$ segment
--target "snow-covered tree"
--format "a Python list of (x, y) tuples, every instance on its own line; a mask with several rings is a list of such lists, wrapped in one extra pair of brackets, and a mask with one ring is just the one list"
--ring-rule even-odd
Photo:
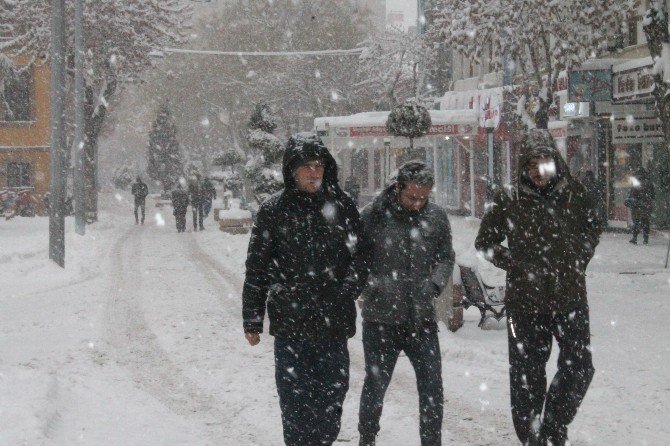
[(169, 191), (179, 179), (184, 169), (182, 157), (176, 134), (176, 127), (171, 112), (169, 104), (167, 102), (162, 105), (152, 126), (149, 138), (147, 157), (148, 162), (147, 167), (147, 172), (150, 178), (161, 183), (164, 191)]
[(553, 84), (560, 71), (576, 67), (589, 58), (596, 57), (605, 49), (608, 39), (627, 26), (628, 20), (635, 12), (639, 0), (553, 0), (435, 0), (434, 25), (428, 32), (445, 40), (452, 49), (469, 57), (477, 63), (490, 55), (492, 67), (501, 68), (505, 57), (512, 61), (516, 69), (516, 81), (534, 90), (537, 103), (534, 126), (546, 128), (549, 109), (553, 101)]
[(244, 153), (238, 150), (234, 149), (229, 149), (222, 152), (215, 157), (213, 163), (214, 165), (219, 166), (223, 168), (228, 168), (233, 173), (235, 166), (239, 165), (243, 162), (245, 158)]
[(112, 176), (112, 180), (115, 188), (121, 190), (127, 190), (130, 185), (133, 181), (133, 176), (130, 166), (124, 165), (116, 168)]
[[(137, 79), (139, 73), (150, 64), (149, 54), (154, 49), (186, 41), (182, 31), (188, 24), (191, 9), (189, 5), (181, 0), (126, 0), (122, 1), (86, 1), (84, 14), (86, 103), (85, 108), (85, 145), (87, 164), (84, 169), (88, 182), (92, 181), (94, 153), (110, 101), (120, 83)], [(49, 57), (51, 34), (51, 2), (47, 0), (0, 0), (0, 34), (9, 38), (0, 41), (0, 52), (31, 56), (36, 60), (42, 57)], [(66, 0), (66, 48), (70, 86), (72, 82), (74, 55), (74, 0)], [(86, 188), (95, 191), (94, 187)]]
[(391, 28), (367, 40), (364, 44), (366, 48), (360, 56), (358, 70), (362, 78), (358, 85), (364, 89), (374, 92), (376, 96), (375, 101), (382, 108), (392, 108), (409, 97), (420, 97), (423, 92), (424, 81), (427, 74), (426, 67), (431, 66), (432, 59), (436, 54), (428, 43), (426, 36), (409, 33)]
[(281, 178), (281, 158), (283, 154), (283, 146), (277, 137), (271, 133), (276, 127), (276, 117), (268, 105), (261, 102), (256, 105), (249, 121), (248, 128), (247, 142), (251, 152), (245, 170), (247, 177), (251, 184), (254, 195), (260, 203), (268, 196), (280, 190), (283, 186)]
[(413, 149), (413, 140), (426, 134), (429, 130), (432, 124), (430, 114), (428, 110), (417, 102), (417, 100), (412, 98), (393, 108), (390, 112), (386, 122), (386, 130), (396, 136), (405, 137), (409, 138), (410, 144), (410, 150)]

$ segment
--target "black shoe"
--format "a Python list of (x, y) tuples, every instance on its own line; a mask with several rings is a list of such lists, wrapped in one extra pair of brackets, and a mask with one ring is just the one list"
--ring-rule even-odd
[(203, 227), (200, 227), (199, 230), (202, 231), (206, 228)]
[(634, 238), (629, 241), (631, 244), (637, 244), (637, 240)]
[(648, 244), (648, 240), (644, 240), (643, 243), (643, 244), (647, 245)]
[(359, 446), (375, 446), (376, 443), (375, 440), (376, 435), (372, 434), (361, 434), (359, 442)]

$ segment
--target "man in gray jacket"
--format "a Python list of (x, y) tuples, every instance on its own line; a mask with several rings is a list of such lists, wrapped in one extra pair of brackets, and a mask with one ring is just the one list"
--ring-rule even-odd
[(446, 285), (451, 275), (454, 263), (450, 225), (444, 210), (428, 201), (434, 182), (432, 171), (422, 162), (411, 161), (402, 166), (393, 182), (361, 214), (366, 233), (373, 245), (367, 286), (363, 293), (363, 339), (366, 373), (360, 404), (359, 418), (360, 446), (373, 446), (378, 432), (384, 397), (400, 352), (404, 351), (415, 370), (419, 395), (421, 446), (441, 446), (441, 429), (443, 409), (443, 391), (441, 375), (441, 357), (433, 305), (434, 300)]

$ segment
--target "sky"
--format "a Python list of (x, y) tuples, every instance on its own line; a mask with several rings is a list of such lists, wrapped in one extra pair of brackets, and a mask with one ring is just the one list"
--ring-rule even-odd
[(416, 26), (417, 10), (417, 2), (410, 0), (386, 0), (386, 12), (387, 14), (392, 11), (399, 11), (403, 12), (404, 20), (403, 25), (405, 29), (410, 26)]

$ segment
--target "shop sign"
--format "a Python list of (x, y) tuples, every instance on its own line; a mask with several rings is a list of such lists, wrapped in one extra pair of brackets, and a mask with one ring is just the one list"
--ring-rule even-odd
[(638, 99), (651, 96), (654, 88), (654, 80), (653, 75), (649, 72), (648, 68), (643, 67), (632, 71), (623, 72), (614, 74), (614, 88), (613, 96), (616, 101), (634, 99)]
[(593, 70), (573, 71), (569, 73), (568, 86), (568, 100), (572, 102), (607, 101), (612, 101), (612, 73), (610, 69), (607, 70)]
[[(457, 136), (472, 135), (476, 134), (477, 129), (474, 125), (468, 124), (433, 124), (425, 136), (434, 136), (438, 135), (443, 136)], [(385, 126), (359, 126), (357, 127), (350, 127), (347, 134), (341, 135), (338, 131), (337, 136), (352, 137), (375, 137), (392, 136), (387, 131)]]
[(551, 128), (548, 130), (552, 137), (556, 139), (557, 138), (563, 138), (567, 137), (567, 127), (563, 126), (564, 127)]
[(587, 102), (565, 102), (562, 107), (560, 116), (561, 120), (566, 119), (584, 118), (590, 116), (590, 104)]
[(613, 144), (632, 144), (646, 142), (662, 142), (664, 138), (662, 124), (660, 120), (656, 118), (637, 118), (633, 119), (621, 118), (614, 118), (612, 121), (612, 140)]

